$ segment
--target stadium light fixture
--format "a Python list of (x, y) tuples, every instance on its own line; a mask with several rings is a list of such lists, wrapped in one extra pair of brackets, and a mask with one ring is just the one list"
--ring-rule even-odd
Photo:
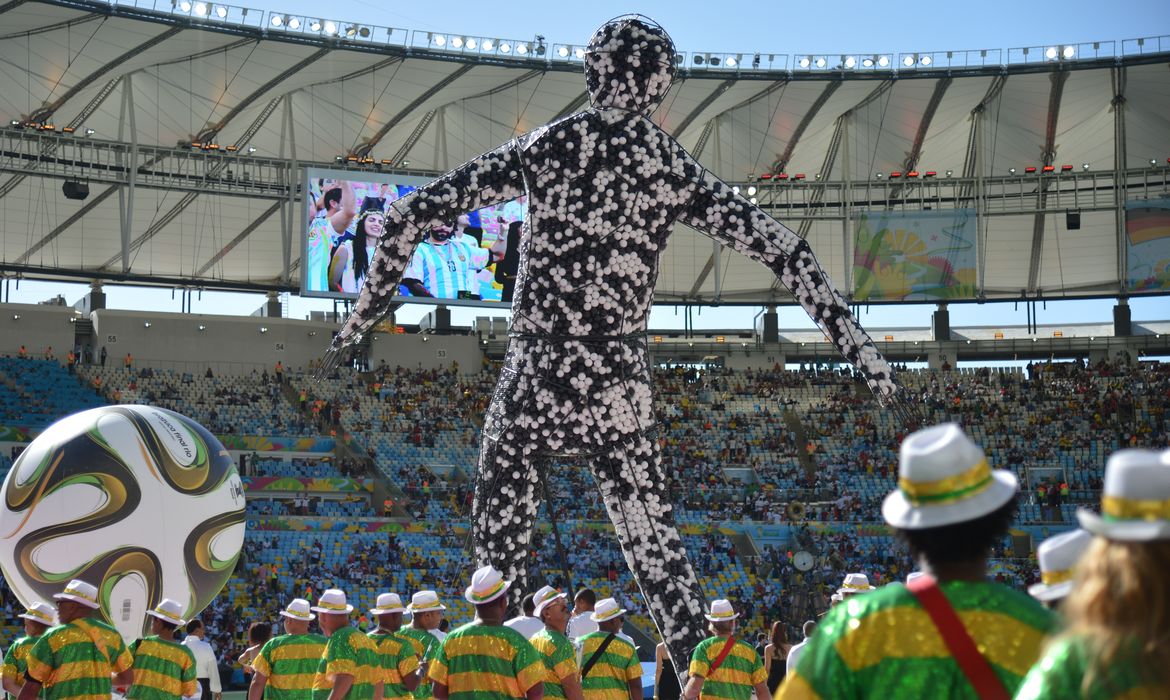
[(250, 154), (254, 154), (257, 150), (257, 148), (253, 146), (249, 146), (246, 151)]
[(298, 17), (293, 17), (288, 20), (287, 25), (290, 29), (294, 30), (298, 30), (301, 26), (301, 21)]
[(477, 40), (473, 38), (467, 38), (464, 43), (467, 49), (471, 50), (475, 50), (477, 48), (478, 44)]
[(750, 196), (754, 196), (756, 195), (758, 190), (755, 186), (749, 186), (747, 190), (747, 194)]
[(228, 10), (225, 6), (217, 5), (214, 10), (217, 17), (221, 19), (226, 18), (228, 14)]
[(915, 60), (914, 56), (908, 55), (903, 58), (903, 66), (910, 67), (914, 65)]
[(740, 61), (740, 57), (734, 56), (729, 56), (726, 60), (726, 65), (729, 67), (734, 68), (738, 66)]
[(207, 16), (209, 13), (209, 9), (206, 3), (202, 2), (198, 2), (193, 5), (193, 14), (200, 16)]
[(198, 324), (197, 330), (201, 332), (206, 330), (206, 326), (202, 324), (200, 324), (199, 326)]
[(800, 68), (807, 68), (810, 66), (811, 58), (806, 56), (800, 58), (798, 64)]
[(932, 64), (932, 57), (929, 55), (924, 55), (920, 57), (919, 62), (920, 65), (928, 67)]
[(717, 55), (708, 57), (709, 65), (716, 66), (720, 66), (721, 58)]
[[(310, 31), (315, 32), (320, 32), (323, 26), (321, 20), (317, 19), (310, 20), (309, 27)], [(437, 41), (441, 47), (442, 44)]]
[(528, 43), (521, 43), (516, 46), (516, 55), (527, 55), (529, 51)]
[(567, 58), (570, 52), (568, 47), (561, 46), (557, 48), (557, 53), (559, 57), (563, 58)]
[(500, 42), (499, 49), (500, 53), (507, 54), (511, 53), (512, 48), (510, 43), (506, 42)]
[(826, 59), (823, 57), (816, 57), (815, 64), (817, 68), (824, 68), (827, 63)]
[(704, 56), (700, 54), (693, 54), (693, 62), (697, 65), (702, 65), (705, 60)]
[(852, 69), (856, 67), (856, 58), (852, 56), (846, 56), (843, 62), (846, 69)]
[(451, 40), (451, 44), (452, 48), (457, 49), (462, 49), (465, 42), (463, 37), (453, 37)]
[(1009, 168), (1009, 174), (1010, 174), (1014, 175), (1016, 172), (1016, 168), (1012, 167), (1013, 168)]
[(279, 15), (273, 14), (270, 19), (270, 22), (273, 27), (281, 27), (283, 24), (283, 18)]
[(96, 133), (96, 131), (92, 128), (88, 128), (84, 131), (86, 136), (90, 136)]
[(1070, 45), (1062, 48), (1061, 54), (1065, 60), (1074, 58), (1076, 52), (1076, 48)]
[(872, 68), (875, 64), (874, 59), (869, 57), (862, 59), (862, 66), (865, 68)]
[(577, 47), (574, 51), (574, 57), (578, 59), (584, 59), (585, 55), (585, 50), (581, 47)]
[(264, 326), (261, 326), (259, 330), (260, 333), (263, 334), (267, 333), (269, 331), (268, 327)]
[(179, 8), (181, 12), (188, 13), (191, 11), (192, 6), (190, 2), (185, 0), (179, 3)]
[(1049, 46), (1045, 51), (1045, 57), (1049, 60), (1055, 60), (1059, 55), (1057, 47), (1053, 46)]
[(145, 322), (144, 323), (144, 328), (150, 328), (152, 325), (152, 323), (148, 321), (147, 321)]
[(1082, 168), (1085, 172), (1086, 171), (1090, 168), (1090, 164), (1087, 162), (1084, 163), (1082, 163)]
[(326, 34), (332, 35), (336, 35), (338, 32), (338, 26), (336, 22), (326, 20), (323, 25), (323, 29)]
[(13, 320), (20, 320), (21, 316), (18, 314), (14, 314), (13, 316)]
[(889, 66), (890, 62), (890, 58), (884, 55), (877, 58), (877, 62), (878, 66), (884, 68)]
[(875, 173), (875, 178), (877, 179), (881, 179), (884, 177), (883, 173), (879, 172)]
[(486, 52), (492, 52), (495, 48), (495, 44), (493, 40), (489, 39), (485, 39), (482, 43), (482, 50)]
[(355, 37), (357, 33), (357, 27), (353, 25), (346, 26), (345, 33), (346, 38), (351, 38), (351, 39)]
[(1152, 158), (1150, 160), (1150, 165), (1152, 166), (1156, 166), (1157, 164), (1157, 160)]

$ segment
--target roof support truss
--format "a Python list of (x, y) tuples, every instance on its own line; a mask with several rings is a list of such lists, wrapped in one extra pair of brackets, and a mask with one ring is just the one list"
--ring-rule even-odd
[[(1045, 211), (1048, 190), (1052, 182), (1051, 178), (1043, 178), (1039, 185), (1037, 209), (1034, 220), (1027, 290), (1033, 293), (1038, 289), (1040, 267), (1043, 248), (1044, 231), (1048, 217)], [(1064, 86), (1070, 74), (1067, 70), (1058, 69), (1051, 74), (1051, 85), (1047, 115), (1045, 140), (1041, 155), (1043, 165), (1052, 165), (1055, 154), (1055, 140)]]

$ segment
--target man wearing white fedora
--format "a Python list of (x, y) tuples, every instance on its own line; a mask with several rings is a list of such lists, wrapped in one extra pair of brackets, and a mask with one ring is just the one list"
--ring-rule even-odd
[(312, 700), (370, 700), (381, 693), (382, 682), (376, 646), (371, 639), (349, 624), (353, 606), (347, 603), (345, 593), (337, 589), (328, 589), (322, 593), (317, 604), (310, 609), (319, 615), (319, 625), (327, 640), (313, 680)]
[(1047, 647), (1044, 658), (1031, 669), (1017, 697), (1021, 700), (1165, 698), (1170, 697), (1170, 643), (1166, 642), (1170, 623), (1170, 497), (1170, 450), (1126, 449), (1113, 454), (1107, 461), (1100, 515), (1081, 509), (1077, 514), (1081, 526), (1095, 537), (1077, 566), (1072, 590), (1060, 608), (1066, 620), (1065, 632)]
[(842, 601), (846, 599), (850, 596), (875, 590), (875, 587), (870, 584), (867, 576), (862, 573), (847, 573), (842, 585), (836, 592)]
[(147, 612), (151, 625), (151, 635), (131, 643), (130, 650), (134, 657), (134, 682), (126, 696), (132, 700), (179, 700), (184, 697), (193, 697), (199, 692), (196, 677), (196, 661), (190, 649), (174, 641), (175, 630), (187, 623), (182, 618), (183, 609), (181, 603), (164, 597), (154, 609)]
[(429, 664), (440, 646), (439, 636), (434, 634), (442, 620), (443, 612), (446, 608), (434, 590), (423, 590), (415, 593), (408, 607), (411, 617), (411, 625), (400, 630), (398, 634), (408, 641), (419, 663), (418, 674), (420, 681), (412, 693), (416, 700), (426, 700), (432, 697), (432, 684), (427, 680)]
[(1087, 550), (1093, 538), (1087, 530), (1077, 529), (1048, 538), (1037, 547), (1037, 556), (1041, 573), (1041, 582), (1028, 587), (1028, 594), (1051, 608), (1056, 608), (1059, 604), (1072, 590), (1075, 566)]
[(491, 565), (476, 570), (464, 596), (476, 608), (476, 619), (450, 633), (443, 641), (429, 669), (435, 700), (447, 700), (452, 697), (476, 697), (479, 692), (485, 697), (539, 700), (543, 697), (544, 663), (541, 656), (523, 635), (503, 625), (508, 603), (506, 594), (511, 584)]
[(263, 645), (253, 662), (254, 675), (248, 691), (248, 700), (312, 700), (313, 683), (317, 669), (325, 649), (326, 638), (322, 635), (309, 632), (311, 623), (316, 617), (311, 610), (310, 604), (306, 599), (294, 598), (281, 613), (285, 634), (270, 639)]
[(132, 682), (133, 659), (118, 631), (99, 618), (100, 606), (97, 587), (77, 579), (68, 582), (63, 592), (52, 596), (57, 600), (59, 625), (50, 629), (35, 642), (27, 657), (26, 681), (19, 694), (19, 700), (33, 700), (44, 689), (47, 700), (69, 700), (83, 696), (110, 696), (114, 686), (129, 686)]
[(779, 698), (1010, 698), (1039, 654), (1045, 638), (1055, 624), (1053, 614), (1024, 593), (988, 580), (987, 562), (992, 546), (1006, 535), (1015, 511), (1018, 481), (1012, 472), (991, 469), (983, 452), (955, 423), (922, 429), (907, 436), (900, 447), (898, 488), (886, 497), (881, 512), (899, 539), (906, 543), (924, 575), (908, 585), (894, 584), (846, 599), (827, 614), (779, 692)]
[(751, 700), (754, 692), (756, 700), (772, 700), (767, 683), (767, 674), (757, 652), (747, 643), (734, 637), (739, 615), (727, 599), (717, 599), (711, 603), (710, 610), (705, 616), (709, 623), (708, 629), (713, 635), (700, 643), (693, 652), (689, 667), (690, 678), (682, 696), (686, 700), (714, 699)]
[(36, 601), (22, 614), (17, 616), (23, 620), (24, 636), (18, 639), (9, 647), (4, 656), (2, 670), (0, 674), (4, 690), (14, 698), (18, 696), (25, 681), (28, 654), (35, 642), (51, 627), (57, 625), (56, 610), (48, 603)]
[(383, 700), (408, 700), (420, 681), (418, 674), (419, 662), (412, 645), (399, 634), (405, 609), (398, 595), (394, 593), (383, 593), (378, 596), (375, 607), (370, 610), (370, 616), (376, 620), (377, 626), (367, 634), (374, 642), (378, 652), (379, 662), (383, 672)]
[(543, 691), (545, 698), (564, 698), (568, 700), (579, 700), (583, 698), (575, 647), (565, 634), (570, 618), (566, 594), (549, 586), (544, 586), (533, 595), (533, 614), (546, 626), (529, 640), (543, 658), (546, 669)]
[(582, 688), (585, 700), (613, 700), (627, 697), (631, 700), (642, 700), (641, 668), (635, 645), (628, 637), (621, 633), (626, 610), (621, 608), (614, 598), (606, 598), (597, 602), (590, 619), (598, 625), (598, 631), (587, 634), (577, 640), (581, 649)]

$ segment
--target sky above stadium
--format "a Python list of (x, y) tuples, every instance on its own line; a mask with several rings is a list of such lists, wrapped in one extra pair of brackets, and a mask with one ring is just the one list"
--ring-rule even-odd
[[(542, 35), (548, 43), (584, 44), (597, 26), (616, 15), (635, 12), (647, 15), (663, 25), (683, 52), (807, 54), (887, 53), (1018, 48), (1130, 39), (1170, 33), (1170, 3), (1162, 0), (1031, 2), (988, 0), (972, 3), (939, 2), (897, 3), (821, 2), (738, 3), (648, 0), (595, 0), (580, 3), (516, 0), (506, 3), (449, 1), (408, 3), (371, 0), (335, 0), (329, 3), (304, 0), (246, 0), (239, 5), (301, 15), (416, 30), (526, 40)], [(1025, 307), (1004, 303), (952, 305), (952, 326), (1026, 324)], [(859, 308), (860, 321), (873, 328), (928, 327), (933, 304)], [(1039, 323), (1108, 322), (1111, 318), (1112, 300), (1053, 302), (1039, 312)], [(179, 312), (180, 296), (169, 291), (106, 287), (110, 307)], [(192, 312), (208, 314), (248, 314), (263, 304), (263, 296), (208, 292), (192, 302)], [(33, 304), (62, 293), (71, 304), (83, 296), (87, 286), (24, 281), (18, 290), (10, 286), (7, 301)], [(720, 307), (694, 317), (697, 328), (749, 328), (760, 307)], [(1170, 300), (1163, 298), (1132, 301), (1134, 321), (1170, 319)], [(674, 307), (661, 307), (652, 316), (651, 328), (683, 327), (683, 314)], [(289, 316), (303, 319), (312, 309), (333, 310), (332, 301), (292, 298)], [(781, 328), (805, 328), (811, 323), (799, 308), (782, 310)], [(431, 309), (426, 305), (408, 305), (398, 314), (399, 322), (414, 323)], [(482, 309), (455, 310), (453, 321), (464, 325), (486, 312)]]

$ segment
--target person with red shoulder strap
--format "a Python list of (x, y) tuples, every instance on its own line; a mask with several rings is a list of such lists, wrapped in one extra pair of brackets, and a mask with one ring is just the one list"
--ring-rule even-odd
[(686, 700), (751, 700), (754, 691), (757, 700), (771, 700), (771, 694), (767, 685), (767, 674), (758, 653), (747, 643), (735, 637), (738, 614), (727, 599), (719, 599), (712, 602), (710, 610), (705, 616), (710, 623), (708, 627), (713, 636), (706, 639), (697, 646), (692, 654), (688, 671), (690, 676), (682, 697)]
[(852, 595), (825, 616), (778, 694), (778, 698), (876, 698), (887, 699), (948, 698), (959, 700), (1013, 697), (1055, 626), (1054, 615), (1025, 593), (988, 580), (987, 560), (994, 544), (1004, 539), (1014, 516), (1019, 485), (1014, 473), (991, 468), (984, 453), (954, 422), (921, 429), (907, 436), (900, 447), (898, 488), (884, 499), (882, 516), (909, 549), (923, 575), (908, 585), (894, 584)]

